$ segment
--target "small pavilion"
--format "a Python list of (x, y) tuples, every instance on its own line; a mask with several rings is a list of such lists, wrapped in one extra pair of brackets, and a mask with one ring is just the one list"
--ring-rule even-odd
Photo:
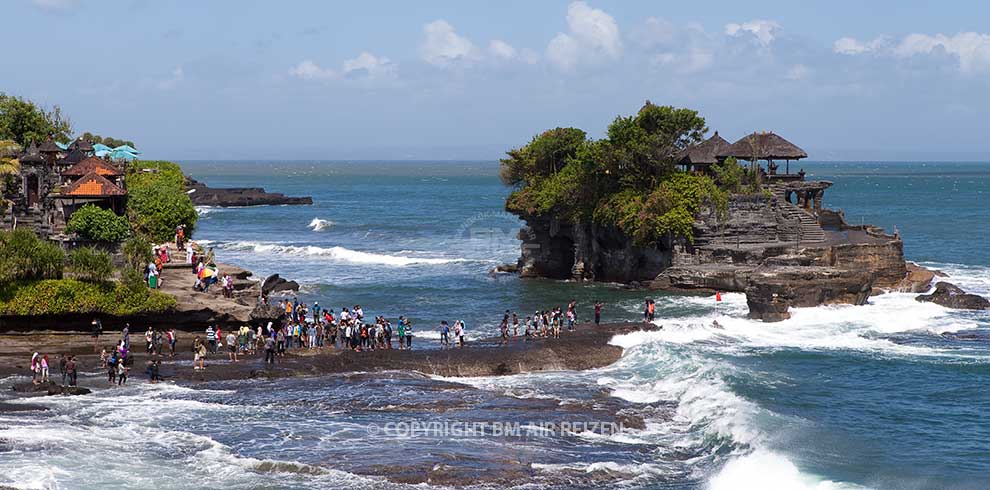
[[(790, 174), (789, 165), (791, 160), (800, 160), (808, 156), (805, 151), (782, 137), (772, 132), (755, 132), (740, 139), (720, 152), (718, 157), (723, 158), (734, 157), (740, 160), (745, 160), (756, 164), (759, 160), (767, 161), (767, 173), (770, 180), (803, 180), (804, 175), (803, 170), (797, 174)], [(779, 174), (776, 161), (785, 160), (785, 170), (784, 174)]]
[(717, 130), (712, 137), (696, 145), (694, 145), (683, 150), (676, 156), (676, 163), (683, 166), (685, 171), (691, 171), (711, 174), (711, 166), (719, 162), (719, 154), (726, 150), (731, 144), (720, 136)]

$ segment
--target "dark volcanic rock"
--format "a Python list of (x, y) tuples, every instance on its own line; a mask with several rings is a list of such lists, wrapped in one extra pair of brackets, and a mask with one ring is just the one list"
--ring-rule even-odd
[(297, 292), (299, 289), (299, 285), (297, 282), (288, 280), (281, 278), (279, 274), (274, 274), (265, 279), (262, 285), (262, 292), (267, 295), (272, 293), (276, 293), (286, 291), (290, 291)]
[(874, 276), (872, 272), (861, 270), (854, 270), (823, 267), (780, 266), (760, 268), (751, 275), (746, 289), (747, 303), (750, 309), (749, 317), (770, 322), (783, 320), (790, 317), (788, 310), (789, 306), (808, 307), (834, 303), (861, 305), (865, 304), (870, 295), (873, 286)]
[(35, 384), (28, 382), (15, 384), (12, 388), (14, 392), (28, 394), (61, 395), (82, 395), (91, 393), (91, 390), (81, 387), (76, 387), (62, 386), (52, 382), (45, 384)]
[(518, 234), (522, 244), (522, 254), (518, 263), (520, 277), (537, 277), (626, 283), (652, 280), (663, 270), (671, 265), (671, 251), (668, 243), (655, 247), (642, 247), (634, 245), (631, 240), (616, 228), (581, 223), (575, 224), (548, 217), (526, 216), (527, 226)]
[(932, 294), (916, 296), (916, 300), (922, 302), (932, 302), (948, 308), (979, 310), (985, 310), (990, 309), (990, 300), (978, 295), (967, 293), (959, 287), (947, 282), (937, 282), (935, 291)]
[(290, 197), (280, 193), (270, 193), (261, 188), (211, 188), (191, 178), (187, 178), (187, 187), (193, 191), (190, 195), (193, 204), (203, 206), (236, 207), (260, 205), (311, 205), (313, 202), (311, 197)]

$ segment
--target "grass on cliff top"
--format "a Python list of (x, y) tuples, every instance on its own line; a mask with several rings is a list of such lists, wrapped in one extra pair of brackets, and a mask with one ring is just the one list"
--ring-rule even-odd
[(156, 291), (152, 291), (141, 285), (141, 288), (129, 287), (122, 283), (103, 283), (87, 282), (74, 279), (47, 279), (30, 281), (16, 281), (0, 285), (0, 315), (54, 315), (78, 313), (98, 313), (116, 316), (170, 311), (176, 307), (175, 297)]

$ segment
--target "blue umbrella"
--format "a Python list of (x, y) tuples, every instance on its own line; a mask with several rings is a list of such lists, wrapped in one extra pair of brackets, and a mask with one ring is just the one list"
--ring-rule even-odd
[(126, 151), (120, 150), (119, 148), (113, 150), (110, 156), (112, 160), (117, 160), (132, 161), (137, 159), (137, 155)]
[(137, 155), (141, 153), (140, 152), (134, 148), (129, 145), (125, 144), (112, 149), (118, 151), (124, 151), (129, 153), (133, 155)]

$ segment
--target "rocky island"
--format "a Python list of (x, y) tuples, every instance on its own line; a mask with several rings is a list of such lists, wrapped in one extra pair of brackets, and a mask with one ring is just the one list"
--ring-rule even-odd
[(717, 134), (702, 141), (706, 123), (694, 111), (657, 106), (647, 102), (636, 116), (615, 119), (605, 140), (586, 140), (583, 131), (560, 127), (537, 136), (525, 147), (510, 151), (501, 164), (503, 181), (518, 188), (507, 200), (506, 208), (527, 222), (519, 236), (523, 243), (518, 269), (521, 276), (625, 283), (658, 290), (707, 292), (726, 291), (746, 293), (751, 318), (772, 321), (787, 319), (789, 308), (837, 303), (864, 304), (870, 296), (884, 291), (927, 292), (935, 275), (905, 261), (901, 237), (871, 225), (849, 225), (841, 210), (826, 209), (823, 197), (833, 182), (807, 180), (804, 171), (792, 172), (791, 162), (808, 156), (802, 149), (773, 132), (755, 132), (731, 144)]
[(292, 197), (279, 193), (268, 192), (263, 188), (212, 188), (194, 179), (187, 177), (186, 183), (192, 203), (197, 206), (238, 207), (262, 205), (310, 205), (314, 203), (310, 196), (299, 197)]

